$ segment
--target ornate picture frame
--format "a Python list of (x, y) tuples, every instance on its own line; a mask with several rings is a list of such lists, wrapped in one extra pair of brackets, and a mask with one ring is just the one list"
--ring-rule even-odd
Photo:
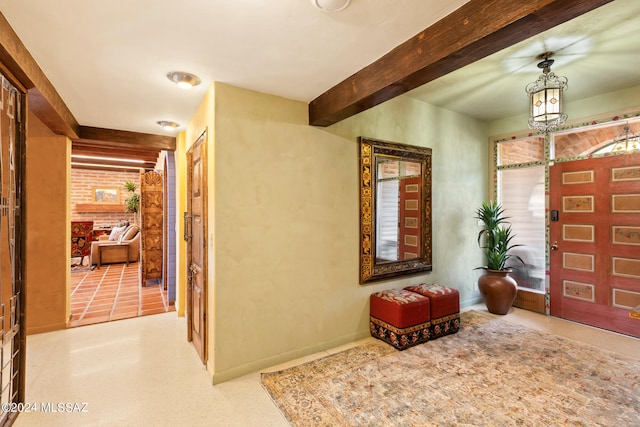
[[(432, 271), (432, 228), (431, 167), (432, 153), (430, 148), (414, 146), (359, 137), (360, 147), (360, 283), (364, 284), (368, 282), (393, 278), (406, 275)], [(378, 181), (376, 164), (378, 157), (388, 159), (397, 159), (420, 164), (419, 189), (420, 195), (418, 220), (420, 229), (418, 253), (410, 259), (388, 260), (381, 260), (376, 255), (376, 223), (377, 185)]]
[(118, 187), (102, 186), (97, 186), (92, 188), (92, 203), (97, 204), (116, 204), (120, 203), (120, 190)]

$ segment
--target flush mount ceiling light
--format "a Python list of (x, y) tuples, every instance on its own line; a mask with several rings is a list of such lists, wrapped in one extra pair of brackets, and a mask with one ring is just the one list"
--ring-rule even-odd
[(311, 3), (317, 8), (325, 12), (337, 12), (343, 10), (350, 5), (350, 0), (311, 0)]
[(555, 60), (549, 59), (551, 53), (547, 52), (538, 57), (544, 60), (537, 65), (543, 70), (537, 81), (529, 83), (524, 90), (529, 94), (530, 102), (530, 114), (528, 123), (530, 128), (538, 130), (546, 133), (556, 129), (567, 120), (567, 115), (564, 111), (563, 106), (563, 91), (566, 90), (568, 81), (566, 77), (557, 75), (549, 70)]
[(167, 78), (171, 81), (177, 84), (180, 88), (188, 89), (201, 83), (201, 79), (195, 75), (190, 73), (177, 71), (167, 73)]
[(172, 121), (164, 120), (160, 120), (162, 121), (157, 121), (157, 124), (161, 126), (164, 130), (168, 131), (172, 131), (181, 126), (177, 123)]

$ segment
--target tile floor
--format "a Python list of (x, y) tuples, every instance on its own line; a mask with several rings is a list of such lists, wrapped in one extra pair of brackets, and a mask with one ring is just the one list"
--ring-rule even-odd
[(72, 270), (71, 279), (71, 316), (69, 327), (81, 326), (171, 311), (175, 311), (174, 305), (167, 302), (167, 293), (158, 285), (140, 287), (140, 272), (139, 263), (131, 263), (127, 266), (123, 264), (108, 264), (93, 270), (76, 271)]
[[(186, 321), (174, 312), (28, 336), (27, 341), (26, 401), (39, 405), (49, 403), (87, 403), (86, 412), (33, 412), (20, 414), (14, 426), (67, 426), (181, 426), (276, 427), (289, 425), (261, 385), (259, 371), (213, 386), (192, 345), (186, 341)], [(514, 309), (503, 319), (546, 332), (553, 333), (640, 359), (640, 340), (565, 321), (519, 309)], [(358, 343), (353, 343), (263, 370), (268, 371), (281, 369), (341, 351)], [(484, 305), (475, 305), (472, 309), (486, 312)]]

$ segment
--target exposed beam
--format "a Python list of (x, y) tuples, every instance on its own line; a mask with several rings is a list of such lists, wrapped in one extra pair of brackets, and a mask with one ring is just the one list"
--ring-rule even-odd
[(158, 161), (145, 161), (141, 159), (134, 159), (136, 160), (140, 160), (140, 162), (132, 162), (126, 160), (134, 160), (131, 158), (126, 158), (122, 157), (121, 159), (114, 158), (113, 160), (106, 160), (102, 159), (98, 160), (90, 158), (72, 157), (72, 161), (74, 165), (94, 165), (97, 163), (104, 166), (121, 166), (130, 168), (135, 169), (140, 168), (149, 169), (153, 169), (156, 165)]
[(18, 79), (20, 84), (27, 89), (29, 106), (31, 111), (56, 134), (64, 135), (72, 139), (78, 137), (78, 130), (79, 126), (75, 118), (51, 83), (12, 28), (2, 13), (0, 13), (0, 60), (11, 73)]
[(101, 142), (103, 146), (108, 146), (126, 148), (160, 150), (175, 151), (176, 147), (176, 138), (174, 137), (134, 132), (99, 128), (85, 126), (81, 126), (78, 142)]
[(161, 150), (134, 150), (121, 148), (107, 147), (98, 144), (94, 145), (90, 144), (72, 143), (72, 155), (76, 155), (93, 156), (113, 158), (115, 157), (120, 158), (126, 158), (142, 160), (146, 162), (157, 162), (158, 154)]
[(71, 166), (72, 169), (82, 169), (108, 171), (123, 172), (138, 172), (142, 169), (147, 170), (153, 170), (153, 168), (142, 168), (122, 166), (104, 165), (98, 165), (100, 164), (93, 165), (89, 165), (72, 163)]
[(391, 51), (378, 60), (364, 68), (318, 97), (309, 104), (309, 123), (316, 126), (328, 126), (400, 95), (512, 45), (599, 7), (614, 0), (529, 0), (525, 2), (510, 0), (471, 0), (460, 8)]

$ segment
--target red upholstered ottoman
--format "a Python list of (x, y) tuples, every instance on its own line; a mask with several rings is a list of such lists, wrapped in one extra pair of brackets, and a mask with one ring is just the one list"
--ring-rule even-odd
[(428, 341), (430, 328), (430, 310), (429, 299), (422, 295), (401, 289), (392, 289), (375, 293), (370, 296), (370, 329), (371, 335), (388, 343), (400, 350)]
[(460, 315), (459, 292), (455, 289), (436, 284), (421, 284), (419, 285), (411, 286), (404, 288), (406, 290), (420, 294), (429, 298), (430, 302), (431, 326), (430, 335), (432, 339), (442, 336), (458, 332), (460, 321)]

